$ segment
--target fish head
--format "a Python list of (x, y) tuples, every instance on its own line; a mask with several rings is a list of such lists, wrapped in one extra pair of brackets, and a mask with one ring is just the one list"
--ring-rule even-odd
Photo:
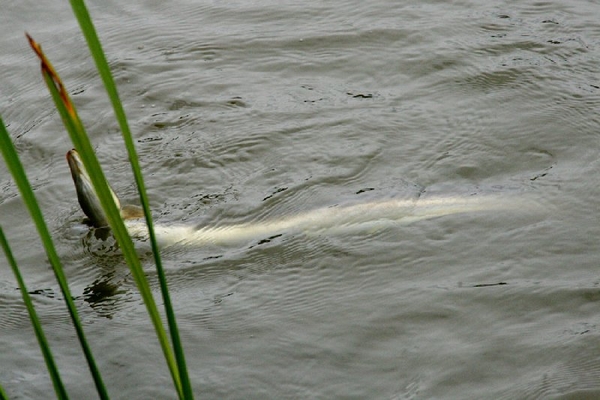
[[(74, 149), (67, 152), (66, 156), (76, 190), (78, 201), (82, 210), (89, 220), (92, 225), (97, 228), (108, 226), (108, 220), (88, 174), (78, 152)], [(115, 193), (109, 185), (109, 189), (115, 202), (116, 206), (120, 209), (120, 201)]]

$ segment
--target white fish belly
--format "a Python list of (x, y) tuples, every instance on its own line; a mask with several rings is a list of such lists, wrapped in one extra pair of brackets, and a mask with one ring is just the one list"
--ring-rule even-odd
[[(444, 197), (411, 199), (391, 199), (360, 204), (328, 207), (286, 217), (261, 221), (216, 227), (206, 227), (200, 228), (182, 225), (155, 226), (155, 232), (160, 246), (164, 247), (176, 244), (200, 246), (205, 245), (230, 245), (285, 233), (304, 232), (319, 232), (335, 234), (337, 232), (352, 232), (363, 229), (368, 231), (379, 226), (386, 226), (390, 224), (408, 224), (419, 220), (461, 213), (468, 213), (502, 211), (523, 211), (536, 209), (535, 204), (519, 198), (497, 197), (489, 195), (475, 195), (462, 197)], [(127, 223), (130, 234), (135, 238), (144, 238), (148, 236), (144, 220), (135, 220)]]

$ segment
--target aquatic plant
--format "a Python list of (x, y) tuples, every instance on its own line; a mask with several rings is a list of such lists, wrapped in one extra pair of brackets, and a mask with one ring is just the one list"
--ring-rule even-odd
[[(71, 0), (70, 2), (111, 102), (124, 139), (147, 223), (170, 335), (170, 341), (161, 320), (156, 303), (136, 252), (112, 197), (109, 187), (82, 123), (63, 83), (37, 42), (27, 35), (30, 45), (40, 60), (42, 75), (75, 148), (80, 154), (124, 258), (131, 271), (153, 324), (179, 398), (192, 399), (193, 395), (187, 371), (184, 354), (154, 233), (149, 203), (134, 144), (125, 113), (119, 98), (116, 86), (94, 26), (83, 0)], [(62, 267), (43, 217), (17, 153), (3, 122), (0, 117), (0, 147), (5, 160), (36, 226), (66, 303), (100, 398), (109, 397), (85, 336)], [(18, 282), (51, 377), (58, 398), (67, 398), (67, 393), (60, 379), (60, 374), (52, 359), (52, 355), (22, 278), (7, 241), (0, 227), (0, 241)], [(0, 399), (4, 395), (0, 386)]]

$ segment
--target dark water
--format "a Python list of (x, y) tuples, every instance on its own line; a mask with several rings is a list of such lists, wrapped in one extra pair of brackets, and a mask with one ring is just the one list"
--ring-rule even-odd
[[(366, 398), (389, 399), (454, 398), (600, 398), (599, 202), (598, 198), (600, 9), (596, 2), (451, 2), (339, 1), (303, 3), (257, 2), (96, 2), (90, 5), (131, 121), (157, 221), (217, 225), (285, 216), (320, 207), (420, 192), (468, 196), (475, 194), (525, 196), (545, 211), (451, 215), (361, 234), (290, 234), (233, 248), (168, 249), (163, 253), (197, 398)], [(37, 63), (24, 38), (25, 29), (41, 43), (69, 87), (115, 190), (127, 201), (135, 201), (135, 192), (118, 129), (67, 3), (55, 1), (42, 6), (29, 2), (14, 3), (0, 11), (0, 111), (20, 152), (55, 237), (90, 340), (113, 399), (175, 398), (163, 358), (132, 280), (118, 257), (90, 254), (82, 242), (85, 232), (64, 156), (70, 146), (39, 75)], [(0, 221), (24, 270), (72, 398), (89, 398), (93, 389), (55, 281), (16, 188), (2, 163), (0, 167)], [(12, 398), (46, 398), (53, 392), (14, 280), (3, 258), (0, 263), (0, 382)]]

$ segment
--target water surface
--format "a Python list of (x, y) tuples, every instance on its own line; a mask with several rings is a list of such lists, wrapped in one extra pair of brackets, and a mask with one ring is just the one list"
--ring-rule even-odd
[[(317, 208), (420, 194), (461, 196), (486, 195), (527, 199), (544, 211), (456, 214), (367, 232), (310, 235), (295, 232), (231, 247), (169, 248), (163, 253), (197, 398), (382, 398), (528, 398), (600, 396), (598, 239), (599, 235), (598, 141), (600, 11), (595, 3), (581, 0), (569, 2), (430, 1), (426, 2), (369, 1), (290, 2), (98, 2), (89, 4), (132, 125), (157, 222), (218, 226), (294, 215)], [(89, 246), (64, 156), (70, 145), (41, 79), (37, 63), (23, 36), (25, 29), (41, 43), (70, 89), (112, 185), (124, 201), (137, 201), (118, 128), (67, 3), (54, 1), (43, 6), (20, 2), (3, 11), (0, 27), (0, 112), (14, 138), (55, 237), (92, 346), (113, 398), (172, 398), (176, 396), (143, 305), (121, 259)], [(93, 389), (49, 265), (6, 167), (0, 164), (0, 221), (24, 270), (72, 398), (87, 398)], [(45, 398), (52, 388), (13, 277), (7, 267), (0, 269), (0, 381), (11, 398)], [(154, 282), (150, 258), (144, 260)]]

